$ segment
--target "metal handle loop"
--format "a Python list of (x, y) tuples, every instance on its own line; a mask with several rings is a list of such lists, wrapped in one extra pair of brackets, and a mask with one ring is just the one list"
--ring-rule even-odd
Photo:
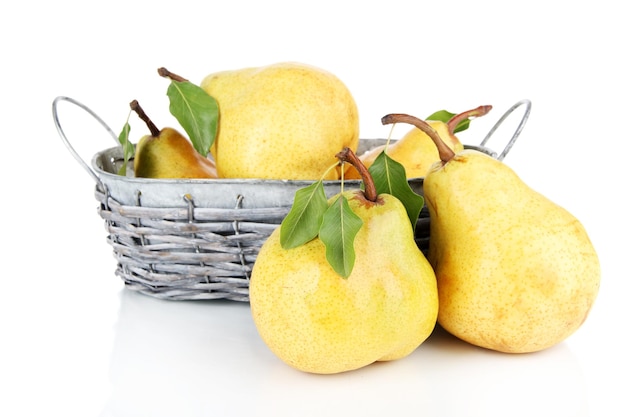
[(58, 115), (58, 103), (61, 101), (66, 101), (75, 105), (84, 110), (97, 120), (109, 133), (113, 138), (116, 144), (119, 145), (117, 135), (112, 130), (98, 115), (85, 105), (71, 98), (64, 96), (58, 96), (53, 100), (52, 107), (53, 119), (57, 130), (63, 142), (69, 151), (78, 162), (88, 173), (94, 180), (101, 189), (104, 189), (103, 185), (98, 175), (94, 171), (80, 156), (73, 147), (66, 136), (61, 126)]
[(502, 152), (498, 156), (498, 160), (502, 161), (514, 144), (524, 127), (529, 117), (532, 105), (531, 101), (527, 99), (523, 99), (518, 102), (508, 109), (491, 129), (479, 145), (484, 147), (493, 134), (510, 114), (520, 106), (525, 105), (526, 107), (523, 116), (514, 133)]

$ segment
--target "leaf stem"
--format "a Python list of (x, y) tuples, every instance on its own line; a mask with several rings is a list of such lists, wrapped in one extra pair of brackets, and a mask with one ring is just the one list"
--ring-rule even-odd
[(141, 120), (145, 122), (149, 129), (152, 136), (156, 137), (160, 135), (160, 131), (147, 115), (139, 104), (137, 100), (133, 100), (130, 104), (131, 110), (135, 111)]
[(322, 176), (321, 179), (328, 177), (326, 176), (342, 162), (339, 161), (337, 161), (330, 166), (329, 166)]
[(159, 75), (165, 78), (169, 78), (172, 80), (180, 82), (184, 82), (189, 81), (177, 74), (171, 72), (165, 68), (161, 67), (157, 70)]
[(372, 177), (370, 173), (363, 163), (354, 153), (349, 147), (345, 147), (338, 153), (335, 156), (343, 162), (347, 162), (354, 166), (364, 182), (364, 194), (366, 199), (372, 202), (376, 202), (378, 197), (375, 185)]
[(414, 116), (403, 114), (388, 114), (381, 119), (383, 125), (395, 123), (406, 123), (411, 124), (423, 131), (432, 139), (438, 150), (441, 161), (445, 164), (455, 156), (454, 151), (447, 146), (435, 129), (431, 127), (428, 123)]
[(453, 132), (456, 128), (458, 124), (464, 120), (468, 119), (472, 117), (480, 117), (485, 115), (492, 109), (492, 105), (483, 105), (474, 109), (468, 110), (464, 112), (457, 114), (450, 119), (447, 124), (448, 124), (450, 132)]

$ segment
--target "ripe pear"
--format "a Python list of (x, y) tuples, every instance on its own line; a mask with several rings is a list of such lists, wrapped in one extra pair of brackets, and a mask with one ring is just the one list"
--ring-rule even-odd
[[(273, 232), (261, 248), (252, 271), (249, 292), (252, 315), (259, 334), (270, 349), (288, 365), (305, 372), (324, 374), (338, 373), (357, 369), (378, 361), (388, 361), (400, 359), (410, 354), (430, 335), (436, 323), (438, 304), (436, 281), (432, 267), (414, 242), (412, 225), (402, 202), (389, 194), (370, 195), (368, 189), (344, 191), (349, 207), (364, 221), (354, 239), (355, 265), (347, 279), (338, 274), (327, 261), (325, 244), (317, 237), (302, 245), (286, 250), (280, 244), (280, 227)], [(330, 198), (329, 205), (338, 196)]]
[[(217, 137), (211, 151), (216, 161), (219, 177), (230, 178), (295, 179), (318, 180), (335, 160), (335, 154), (346, 146), (354, 150), (358, 147), (359, 123), (357, 107), (353, 97), (347, 87), (339, 78), (327, 71), (305, 64), (286, 62), (266, 66), (213, 73), (203, 79), (200, 86), (218, 102), (220, 114)], [(326, 178), (336, 180), (339, 176), (339, 171), (331, 170)], [(282, 157), (286, 151), (294, 149), (298, 151), (288, 158)]]
[[(404, 166), (408, 178), (423, 178), (432, 164), (439, 160), (438, 150), (428, 135), (421, 129), (414, 127), (400, 139), (388, 146), (384, 145), (372, 149), (360, 156), (366, 167), (369, 167), (383, 150), (387, 149), (387, 155)], [(432, 120), (426, 121), (439, 135), (446, 144), (456, 152), (463, 150), (464, 146), (457, 136), (453, 133), (459, 122), (471, 117), (477, 117), (487, 114), (493, 106), (488, 105), (479, 107), (456, 115), (447, 122)], [(358, 174), (352, 167), (346, 173), (346, 178), (351, 179), (358, 178)]]
[(133, 101), (131, 106), (147, 124), (152, 134), (142, 137), (136, 145), (134, 160), (135, 177), (171, 179), (192, 178), (217, 178), (215, 163), (195, 150), (190, 140), (175, 129), (168, 127), (159, 130), (145, 114), (137, 102)]
[[(597, 296), (601, 276), (598, 256), (582, 224), (568, 211), (531, 188), (506, 164), (480, 152), (465, 150), (455, 154), (435, 136), (431, 135), (440, 150), (441, 160), (433, 166), (424, 179), (424, 195), (431, 217), (431, 232), (428, 256), (437, 277), (440, 303), (438, 320), (442, 327), (452, 334), (472, 344), (497, 351), (516, 353), (539, 351), (561, 342), (577, 330), (585, 320)], [(411, 124), (416, 120), (403, 118)]]

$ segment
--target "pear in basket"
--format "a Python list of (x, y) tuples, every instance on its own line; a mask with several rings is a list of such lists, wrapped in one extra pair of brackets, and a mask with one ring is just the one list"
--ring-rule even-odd
[[(285, 363), (304, 372), (327, 374), (349, 371), (366, 366), (374, 362), (398, 360), (410, 354), (431, 334), (436, 322), (438, 307), (436, 281), (434, 273), (426, 258), (415, 243), (412, 224), (401, 200), (389, 194), (377, 194), (372, 181), (365, 180), (364, 191), (352, 189), (320, 201), (323, 209), (330, 210), (343, 204), (350, 207), (352, 215), (346, 210), (343, 223), (346, 229), (355, 228), (353, 268), (335, 268), (328, 259), (342, 251), (328, 243), (327, 236), (338, 232), (336, 224), (327, 227), (326, 213), (317, 237), (298, 245), (285, 245), (280, 241), (285, 222), (271, 234), (262, 247), (254, 264), (249, 288), (250, 306), (257, 330), (268, 347)], [(363, 166), (358, 172), (368, 172)]]
[(136, 147), (134, 159), (134, 171), (136, 177), (170, 179), (195, 178), (217, 178), (217, 172), (214, 162), (208, 158), (203, 156), (195, 150), (191, 142), (176, 129), (169, 127), (159, 130), (146, 115), (136, 101), (131, 102), (131, 107), (146, 123), (152, 134), (141, 137)]
[[(370, 166), (381, 152), (386, 148), (388, 156), (403, 165), (406, 171), (407, 178), (423, 178), (431, 165), (439, 160), (437, 149), (431, 139), (421, 129), (414, 127), (400, 139), (388, 146), (384, 145), (370, 150), (360, 156), (366, 167)], [(457, 114), (447, 122), (436, 120), (425, 120), (431, 127), (436, 130), (443, 141), (456, 152), (463, 150), (463, 145), (454, 132), (459, 123), (472, 117), (477, 117), (485, 115), (491, 110), (492, 106), (486, 105)], [(352, 166), (346, 173), (346, 179), (358, 178), (358, 174)]]
[(578, 329), (585, 320), (596, 298), (600, 283), (600, 268), (598, 256), (583, 226), (572, 214), (525, 184), (513, 170), (500, 161), (477, 151), (467, 150), (454, 153), (426, 123), (408, 115), (387, 115), (382, 123), (407, 122), (423, 128), (437, 145), (440, 159), (426, 175), (423, 186), (425, 200), (430, 212), (431, 232), (428, 256), (437, 277), (440, 303), (438, 320), (442, 327), (452, 334), (472, 344), (497, 351), (516, 353), (539, 351), (559, 343)]
[[(354, 150), (358, 147), (359, 123), (357, 106), (349, 90), (339, 78), (327, 71), (301, 63), (278, 63), (272, 65), (213, 73), (203, 79), (200, 86), (218, 102), (220, 114), (218, 132), (211, 153), (215, 159), (219, 176), (225, 178), (296, 179), (317, 180), (335, 160), (335, 154), (346, 146)], [(338, 170), (331, 170), (326, 179), (338, 179)]]

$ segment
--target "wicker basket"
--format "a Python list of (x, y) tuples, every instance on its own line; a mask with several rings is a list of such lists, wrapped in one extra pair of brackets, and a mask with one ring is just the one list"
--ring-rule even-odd
[[(257, 255), (264, 241), (281, 222), (290, 209), (296, 191), (312, 181), (254, 180), (236, 179), (161, 180), (119, 176), (115, 174), (123, 160), (122, 147), (110, 148), (96, 154), (92, 159), (91, 167), (78, 155), (68, 140), (59, 121), (57, 105), (62, 100), (78, 106), (93, 116), (117, 140), (115, 133), (88, 107), (68, 97), (57, 97), (53, 103), (53, 118), (60, 136), (70, 152), (95, 181), (95, 197), (99, 204), (98, 212), (105, 222), (108, 243), (112, 246), (117, 263), (115, 274), (122, 278), (127, 288), (158, 298), (176, 300), (223, 299), (247, 302), (250, 276)], [(504, 158), (524, 126), (530, 110), (530, 102), (524, 99), (512, 107), (502, 117), (479, 146), (466, 146), (500, 159)], [(487, 140), (504, 119), (519, 105), (526, 105), (524, 117), (504, 151), (499, 154), (485, 147)], [(429, 216), (426, 206), (420, 214), (415, 235), (418, 246), (426, 253), (429, 239)], [(324, 185), (328, 197), (340, 191), (340, 181), (327, 181)], [(385, 142), (385, 140), (362, 139), (360, 152)], [(408, 180), (415, 192), (422, 195), (422, 177)], [(360, 187), (360, 181), (348, 181), (344, 183), (346, 189)]]

